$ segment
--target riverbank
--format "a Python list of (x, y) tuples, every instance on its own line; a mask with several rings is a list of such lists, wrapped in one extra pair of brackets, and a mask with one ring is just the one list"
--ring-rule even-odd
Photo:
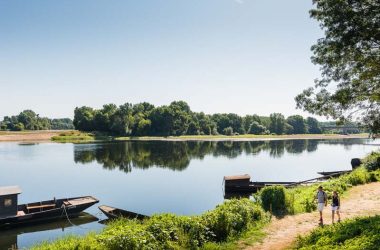
[(58, 136), (61, 132), (62, 134), (62, 130), (40, 130), (36, 131), (0, 131), (0, 142), (23, 142), (25, 141), (30, 142), (51, 141), (51, 137)]
[[(197, 216), (179, 216), (172, 214), (159, 214), (141, 222), (134, 220), (118, 220), (108, 225), (99, 233), (76, 237), (67, 237), (51, 242), (47, 242), (37, 245), (33, 249), (70, 249), (74, 248), (83, 249), (114, 249), (120, 247), (124, 249), (140, 249), (144, 247), (158, 249), (186, 249), (191, 248), (212, 249), (277, 249), (289, 248), (300, 233), (306, 233), (318, 226), (318, 216), (317, 212), (305, 213), (310, 207), (313, 212), (315, 208), (313, 199), (318, 183), (311, 186), (300, 186), (286, 191), (282, 186), (283, 195), (269, 196), (275, 199), (269, 202), (274, 205), (269, 209), (275, 214), (275, 207), (282, 207), (286, 210), (285, 214), (301, 213), (297, 215), (288, 215), (280, 219), (271, 216), (273, 221), (268, 222), (268, 214), (263, 210), (267, 210), (262, 192), (258, 192), (257, 202), (246, 199), (226, 201), (212, 210)], [(374, 184), (365, 184), (380, 181), (380, 173), (378, 167), (379, 153), (374, 153), (365, 158), (363, 166), (346, 175), (326, 181), (322, 185), (330, 195), (333, 189), (342, 194), (342, 219), (365, 215), (377, 214), (379, 209), (380, 183)], [(297, 203), (301, 204), (304, 209), (297, 209)], [(284, 206), (274, 206), (279, 202)], [(64, 246), (70, 246), (70, 248), (61, 248)], [(327, 210), (325, 217), (330, 214)], [(328, 216), (325, 220), (328, 225)], [(291, 203), (288, 198), (293, 198)]]
[[(257, 250), (282, 249), (289, 249), (295, 241), (299, 235), (304, 236), (311, 232), (314, 229), (319, 227), (318, 220), (319, 216), (317, 211), (310, 213), (304, 213), (296, 215), (290, 215), (280, 219), (272, 218), (271, 222), (263, 229), (266, 235), (261, 241), (251, 245), (245, 244), (243, 240), (238, 247), (241, 249)], [(380, 182), (374, 182), (372, 183), (356, 186), (350, 189), (346, 196), (342, 198), (341, 215), (342, 220), (353, 218), (360, 216), (367, 216), (380, 215)], [(331, 224), (331, 212), (328, 205), (324, 211), (324, 222), (327, 226)]]
[(174, 136), (162, 137), (158, 136), (130, 137), (125, 137), (97, 136), (93, 134), (80, 132), (73, 130), (66, 131), (62, 130), (42, 130), (38, 131), (0, 131), (0, 142), (22, 142), (27, 141), (32, 142), (36, 141), (41, 142), (51, 141), (60, 142), (76, 142), (113, 140), (122, 141), (129, 141), (133, 140), (144, 141), (251, 141), (274, 140), (282, 140), (315, 139), (341, 139), (364, 138), (368, 138), (368, 134), (352, 134), (348, 135), (334, 134), (310, 134), (288, 135), (252, 135), (252, 134), (228, 136), (220, 135), (204, 135), (182, 136)]

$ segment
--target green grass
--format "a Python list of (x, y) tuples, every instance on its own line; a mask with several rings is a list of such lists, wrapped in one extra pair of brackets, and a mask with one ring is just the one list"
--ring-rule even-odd
[(299, 237), (293, 249), (312, 250), (336, 250), (340, 249), (363, 250), (378, 250), (380, 246), (380, 215), (370, 217), (362, 217), (344, 221), (344, 222), (320, 228), (314, 230), (308, 235), (303, 237)]
[(76, 131), (72, 130), (74, 131), (67, 131), (63, 132), (56, 136), (54, 136), (50, 139), (53, 141), (58, 142), (82, 142), (91, 141), (95, 140), (95, 136), (93, 134)]
[(45, 242), (35, 246), (31, 249), (143, 249), (195, 249), (199, 248), (212, 249), (224, 249), (228, 248), (233, 249), (236, 245), (238, 240), (242, 236), (248, 237), (247, 232), (251, 232), (260, 237), (261, 228), (269, 221), (269, 215), (263, 211), (261, 207), (250, 200), (246, 199), (236, 200), (234, 199), (217, 206), (214, 210), (210, 211), (198, 216), (178, 216), (171, 214), (163, 214), (155, 215), (150, 218), (143, 221), (120, 219), (114, 221), (108, 225), (98, 234), (91, 233), (83, 237), (70, 236), (58, 240), (51, 243)]

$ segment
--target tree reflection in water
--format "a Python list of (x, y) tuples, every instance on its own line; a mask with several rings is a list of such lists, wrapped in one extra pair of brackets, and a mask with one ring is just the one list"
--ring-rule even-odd
[(189, 165), (192, 159), (202, 159), (206, 156), (235, 158), (243, 154), (254, 155), (264, 152), (269, 152), (269, 155), (274, 158), (279, 158), (283, 156), (285, 152), (292, 154), (300, 154), (303, 152), (312, 152), (317, 150), (319, 144), (342, 144), (346, 147), (350, 145), (361, 144), (362, 140), (349, 140), (281, 140), (259, 141), (134, 141), (88, 144), (74, 144), (74, 162), (85, 164), (95, 161), (102, 165), (106, 169), (120, 169), (126, 173), (130, 172), (134, 168), (147, 169), (154, 166), (162, 168), (168, 168), (172, 170), (179, 171), (186, 169)]

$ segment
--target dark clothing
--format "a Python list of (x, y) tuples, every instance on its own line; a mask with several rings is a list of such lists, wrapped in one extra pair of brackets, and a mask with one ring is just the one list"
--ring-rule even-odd
[(338, 196), (336, 196), (334, 197), (333, 195), (332, 200), (332, 206), (336, 207), (334, 206), (340, 206), (340, 202)]

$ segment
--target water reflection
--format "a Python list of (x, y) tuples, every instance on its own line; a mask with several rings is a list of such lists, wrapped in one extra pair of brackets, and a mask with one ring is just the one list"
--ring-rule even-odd
[(22, 227), (13, 229), (3, 230), (0, 233), (0, 249), (18, 249), (18, 236), (25, 234), (29, 234), (31, 233), (44, 231), (55, 230), (59, 229), (60, 230), (65, 231), (65, 229), (72, 227), (75, 225), (78, 226), (99, 220), (92, 215), (88, 214), (89, 213), (82, 212), (79, 217), (71, 219), (72, 224), (66, 220), (62, 220), (46, 223), (39, 224), (32, 226)]
[(264, 152), (268, 152), (270, 157), (275, 158), (281, 158), (285, 153), (294, 154), (300, 154), (304, 152), (312, 152), (317, 150), (319, 144), (326, 144), (343, 145), (348, 149), (353, 145), (363, 143), (363, 139), (350, 139), (346, 140), (282, 140), (260, 141), (161, 141), (134, 141), (94, 144), (78, 144), (74, 146), (74, 162), (84, 164), (96, 161), (106, 169), (120, 169), (126, 173), (131, 172), (133, 168), (147, 169), (154, 166), (181, 171), (188, 167), (192, 159), (202, 159), (209, 154), (215, 157), (225, 157), (232, 159), (244, 154), (250, 155), (251, 154), (255, 155)]

